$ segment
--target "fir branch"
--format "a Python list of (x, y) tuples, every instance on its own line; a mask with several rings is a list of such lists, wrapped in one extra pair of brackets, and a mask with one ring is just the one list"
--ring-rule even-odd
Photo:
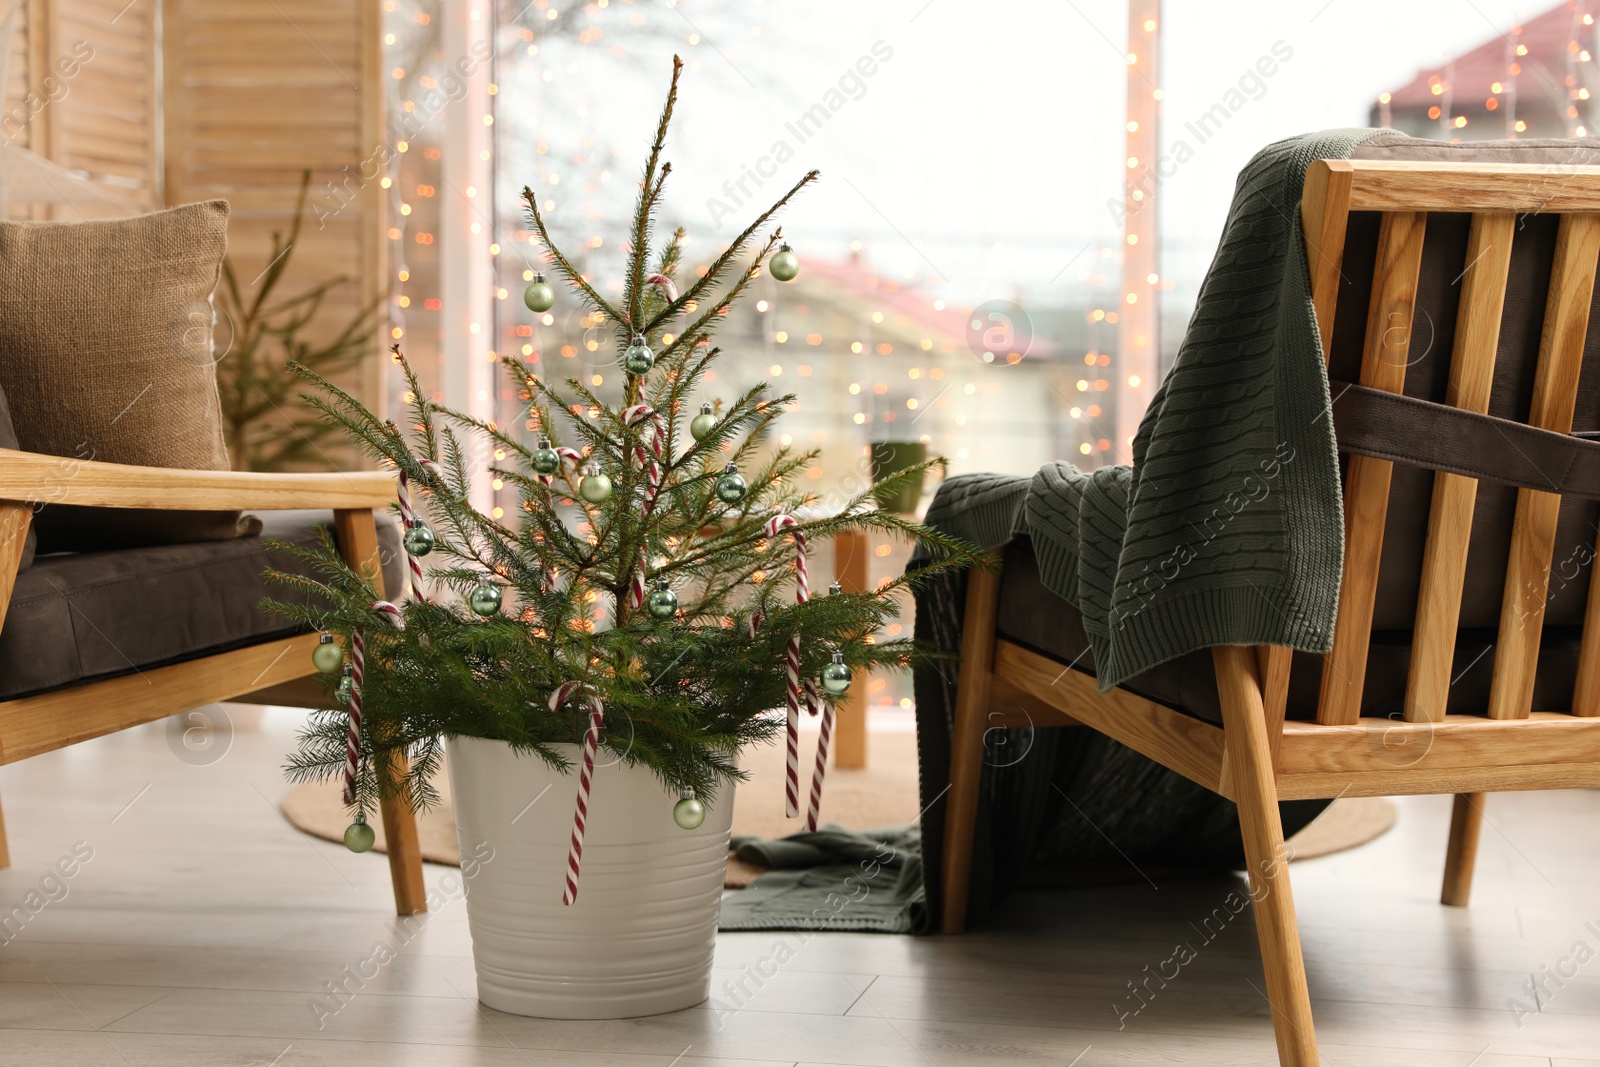
[(798, 181), (739, 235), (707, 269), (706, 273), (692, 286), (647, 324), (645, 332), (653, 332), (659, 323), (682, 309), (686, 304), (699, 299), (703, 291), (715, 286), (728, 266), (744, 249), (753, 235), (786, 206), (788, 202), (806, 186), (820, 177), (820, 170), (811, 170)]
[(624, 317), (598, 293), (583, 275), (566, 257), (554, 242), (538, 209), (537, 198), (530, 187), (524, 186), (522, 197), (527, 206), (530, 219), (558, 272), (589, 299), (594, 307), (602, 311), (614, 321), (623, 321)]

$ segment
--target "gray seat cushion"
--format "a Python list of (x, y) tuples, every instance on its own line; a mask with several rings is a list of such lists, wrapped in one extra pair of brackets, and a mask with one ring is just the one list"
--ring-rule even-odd
[[(330, 511), (264, 512), (261, 536), (90, 553), (41, 555), (19, 578), (0, 635), (0, 700), (119, 675), (245, 645), (296, 631), (283, 620), (259, 609), (267, 595), (287, 601), (296, 598), (296, 591), (266, 584), (263, 574), (270, 567), (307, 574), (303, 563), (264, 548), (263, 537), (314, 545), (317, 524), (332, 525)], [(398, 525), (387, 516), (378, 515), (379, 541), (386, 590), (397, 596), (403, 579)]]

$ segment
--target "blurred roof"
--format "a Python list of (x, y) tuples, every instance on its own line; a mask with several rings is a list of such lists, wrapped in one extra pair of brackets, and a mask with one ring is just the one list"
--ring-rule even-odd
[(1467, 117), (1460, 136), (1501, 135), (1470, 129), (1475, 120), (1495, 126), (1509, 125), (1513, 116), (1527, 120), (1528, 134), (1565, 135), (1569, 123), (1582, 124), (1587, 117), (1587, 103), (1576, 95), (1596, 78), (1592, 53), (1598, 46), (1592, 0), (1565, 0), (1546, 12), (1511, 27), (1506, 33), (1491, 33), (1484, 43), (1447, 62), (1421, 70), (1407, 83), (1389, 93), (1388, 107), (1394, 114), (1424, 112), (1436, 106), (1449, 113), (1442, 120)]
[[(876, 271), (859, 252), (844, 261), (805, 259), (798, 281), (806, 283), (802, 290), (809, 295), (823, 288), (860, 305), (864, 311), (881, 311), (884, 317), (880, 328), (931, 340), (939, 351), (967, 347), (974, 308), (969, 305), (950, 303), (935, 297), (917, 285), (900, 283)], [(1030, 338), (1025, 354), (1028, 359), (1048, 359), (1060, 355), (1060, 346), (1045, 338), (1034, 336), (1030, 322), (1014, 323), (1014, 329)], [(1013, 303), (1009, 310), (1026, 318), (1026, 311)], [(989, 302), (1003, 306), (1008, 301)]]

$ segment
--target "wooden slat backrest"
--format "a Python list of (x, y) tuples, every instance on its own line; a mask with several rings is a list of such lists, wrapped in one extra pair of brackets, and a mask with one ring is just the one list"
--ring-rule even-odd
[[(1404, 709), (1407, 722), (1441, 721), (1445, 715), (1478, 480), (1442, 472), (1435, 476)], [(1468, 267), (1464, 273), (1454, 350), (1451, 357), (1447, 404), (1481, 414), (1488, 410), (1516, 216), (1511, 213), (1483, 213), (1474, 215), (1467, 250)]]
[[(1497, 719), (1526, 718), (1530, 712), (1560, 501), (1559, 494), (1520, 489), (1518, 497), (1503, 600), (1488, 715)], [(1600, 214), (1565, 214), (1561, 217), (1528, 424), (1562, 433), (1570, 432), (1600, 248)]]
[[(1569, 433), (1600, 248), (1600, 167), (1359, 161), (1315, 162), (1308, 172), (1301, 208), (1313, 297), (1325, 351), (1329, 353), (1351, 211), (1383, 213), (1359, 381), (1372, 388), (1403, 392), (1423, 234), (1430, 210), (1473, 214), (1445, 402), (1468, 411), (1487, 411), (1517, 214), (1561, 214), (1536, 370), (1529, 424)], [(1324, 663), (1318, 723), (1345, 726), (1359, 721), (1392, 469), (1390, 462), (1353, 454), (1345, 479), (1345, 562), (1333, 647)], [(1404, 709), (1409, 721), (1437, 721), (1445, 714), (1477, 484), (1472, 478), (1442, 474), (1435, 476)], [(1522, 490), (1518, 495), (1489, 705), (1495, 718), (1525, 718), (1530, 712), (1560, 495)], [(1578, 714), (1600, 715), (1600, 583), (1591, 584), (1574, 706)]]
[[(1333, 648), (1325, 659), (1318, 713), (1320, 722), (1344, 725), (1357, 721), (1366, 666), (1393, 462), (1368, 456), (1351, 456), (1345, 482), (1345, 554)], [(1376, 270), (1363, 350), (1359, 384), (1399, 394), (1403, 389), (1410, 345), (1426, 218), (1421, 212), (1392, 212), (1383, 216), (1378, 243)]]

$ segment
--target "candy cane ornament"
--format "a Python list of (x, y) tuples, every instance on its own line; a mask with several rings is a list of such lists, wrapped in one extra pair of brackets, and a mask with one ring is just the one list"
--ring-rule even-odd
[[(786, 778), (785, 783), (786, 817), (799, 816), (799, 711), (803, 686), (800, 677), (800, 639), (797, 631), (791, 637), (786, 652), (787, 677), (786, 682), (787, 711), (786, 738)], [(796, 603), (805, 604), (809, 598), (806, 537), (797, 520), (790, 515), (779, 514), (767, 522), (764, 533), (771, 540), (787, 529), (794, 539), (796, 554)]]
[[(810, 697), (813, 710), (822, 703), (822, 730), (816, 741), (816, 766), (811, 773), (811, 799), (806, 803), (805, 828), (807, 833), (816, 833), (816, 822), (822, 810), (822, 776), (827, 773), (827, 751), (834, 742), (834, 701), (822, 702), (816, 691), (816, 681), (806, 681), (806, 696)], [(831, 597), (836, 597), (842, 591), (837, 581), (826, 589)]]
[[(348, 806), (355, 803), (355, 791), (360, 759), (360, 737), (363, 713), (362, 696), (364, 677), (365, 643), (363, 633), (358, 629), (351, 636), (351, 686), (348, 709), (347, 742), (347, 758), (344, 775), (345, 780), (344, 803)], [(404, 620), (399, 608), (389, 602), (379, 600), (370, 606), (389, 620), (397, 630), (404, 630)]]
[[(563, 903), (569, 906), (576, 902), (596, 754), (603, 725), (604, 705), (597, 695), (590, 693), (588, 699), (590, 710), (589, 722), (582, 747), (579, 782), (574, 812), (574, 823), (569, 846)], [(577, 681), (569, 681), (561, 685), (550, 695), (548, 703), (552, 712), (558, 712), (562, 704), (583, 687)]]
[(823, 786), (835, 717), (835, 708), (833, 702), (827, 702), (823, 705), (816, 759), (809, 797), (805, 828), (807, 832), (816, 832), (818, 825)]
[(657, 273), (649, 276), (645, 279), (646, 284), (659, 288), (670, 302), (675, 302), (678, 298), (678, 291), (672, 279), (665, 275)]
[[(575, 470), (584, 462), (585, 456), (577, 450), (566, 446), (561, 446), (553, 449), (562, 462), (570, 469)], [(552, 487), (554, 483), (554, 475), (541, 475), (535, 474), (535, 480), (546, 487)]]
[[(622, 414), (624, 423), (640, 430), (641, 443), (635, 449), (635, 457), (646, 474), (646, 485), (641, 510), (642, 515), (647, 516), (652, 512), (663, 478), (662, 460), (666, 434), (665, 423), (661, 415), (644, 403), (625, 408)], [(629, 608), (636, 609), (643, 605), (646, 595), (646, 584), (648, 565), (648, 548), (641, 550), (640, 565), (630, 578), (628, 594)]]
[(401, 547), (408, 566), (410, 586), (413, 598), (419, 601), (427, 600), (423, 589), (423, 572), (418, 558), (410, 553), (406, 546), (405, 534), (417, 523), (411, 501), (409, 479), (403, 468), (398, 471), (398, 503), (402, 521), (402, 534)]

